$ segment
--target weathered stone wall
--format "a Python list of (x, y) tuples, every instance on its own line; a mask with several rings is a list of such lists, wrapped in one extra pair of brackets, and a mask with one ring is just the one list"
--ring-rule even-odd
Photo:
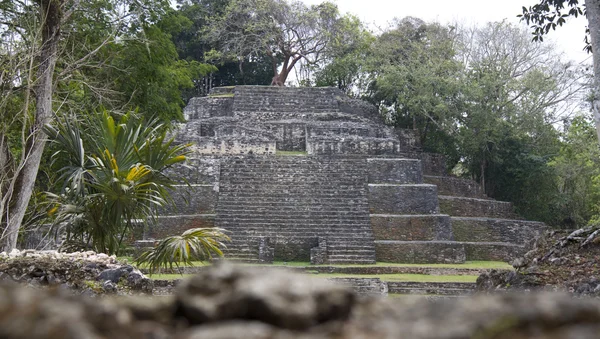
[(276, 146), (277, 150), (286, 151), (306, 151), (306, 124), (302, 123), (286, 123), (282, 122), (278, 123), (273, 123), (264, 124), (268, 130), (273, 133), (276, 141)]
[(183, 215), (206, 214), (214, 214), (218, 197), (218, 193), (215, 186), (211, 184), (192, 184), (188, 185), (179, 185), (175, 186), (173, 191), (170, 192), (172, 198), (175, 206), (169, 206), (163, 209), (159, 210), (159, 215)]
[(418, 131), (410, 129), (395, 128), (394, 130), (398, 139), (400, 140), (401, 144), (401, 148), (405, 150), (409, 150), (412, 152), (421, 152), (421, 145), (419, 136)]
[(415, 159), (378, 158), (371, 158), (367, 160), (368, 167), (369, 183), (376, 183), (383, 184), (387, 183), (404, 184), (418, 184), (423, 182), (423, 178), (422, 174), (420, 161)]
[(451, 196), (466, 197), (484, 199), (489, 199), (483, 192), (480, 185), (473, 180), (460, 178), (449, 176), (424, 176), (424, 183), (433, 184), (438, 187), (438, 194), (446, 196)]
[(474, 242), (470, 242), (468, 243), (463, 243), (465, 248), (466, 256), (467, 260), (503, 261), (511, 261), (520, 256), (525, 255), (525, 246), (516, 244), (504, 243)]
[(463, 245), (459, 243), (447, 241), (404, 241), (376, 240), (375, 243), (378, 261), (387, 262), (412, 263), (462, 263), (466, 260), (465, 253), (465, 249)]
[(538, 222), (509, 219), (479, 218), (475, 217), (452, 217), (452, 227), (456, 240), (468, 242), (504, 242), (518, 244), (523, 244), (541, 234), (547, 227), (544, 223)]
[(364, 295), (384, 297), (388, 295), (388, 283), (380, 280), (379, 278), (331, 278), (326, 280), (352, 288), (356, 293)]
[(136, 239), (162, 239), (168, 236), (177, 235), (181, 234), (187, 230), (194, 228), (208, 228), (215, 227), (215, 214), (199, 214), (197, 215), (183, 215), (161, 216), (157, 218), (154, 222), (150, 221), (149, 225), (145, 228), (135, 230)]
[(421, 160), (423, 171), (423, 175), (434, 175), (443, 176), (447, 175), (447, 164), (446, 159), (444, 155), (431, 153), (421, 152), (423, 153), (418, 154), (417, 158)]
[(482, 199), (450, 196), (439, 196), (439, 201), (440, 211), (445, 214), (457, 216), (483, 217), (513, 219), (519, 219), (519, 217), (515, 214), (511, 203), (486, 199)]
[(196, 97), (190, 99), (187, 106), (184, 109), (183, 113), (186, 120), (193, 120), (202, 118), (206, 118), (228, 116), (233, 116), (233, 97)]
[(227, 140), (212, 138), (204, 138), (192, 147), (193, 153), (201, 155), (231, 155), (254, 154), (260, 155), (263, 154), (275, 154), (277, 149), (276, 146), (276, 141), (238, 140), (240, 139)]
[(437, 196), (437, 189), (435, 185), (417, 184), (398, 185), (396, 184), (369, 184), (369, 204), (371, 213), (376, 214), (437, 214), (439, 211)]
[(371, 214), (371, 224), (375, 240), (396, 240), (409, 241), (418, 240), (422, 241), (437, 240), (454, 240), (452, 229), (449, 216), (436, 214), (432, 215), (404, 215), (382, 214)]
[(413, 294), (428, 295), (435, 294), (466, 295), (474, 293), (475, 284), (471, 283), (447, 282), (431, 282), (427, 283), (419, 282), (399, 282), (391, 281), (386, 283), (388, 284), (389, 293), (404, 294)]
[(308, 154), (321, 155), (350, 154), (375, 155), (391, 155), (398, 154), (401, 152), (398, 140), (387, 138), (389, 139), (375, 138), (348, 138), (340, 137), (336, 138), (332, 137), (314, 137), (307, 140), (307, 150)]

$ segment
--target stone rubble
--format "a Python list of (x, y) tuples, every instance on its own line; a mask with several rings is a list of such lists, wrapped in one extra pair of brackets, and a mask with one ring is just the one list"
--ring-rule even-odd
[(20, 251), (15, 249), (8, 253), (4, 252), (0, 253), (0, 281), (10, 281), (25, 284), (31, 287), (58, 286), (83, 294), (91, 295), (102, 294), (118, 294), (151, 293), (153, 285), (152, 280), (148, 279), (142, 272), (130, 265), (118, 261), (116, 256), (90, 251), (85, 252), (63, 253), (56, 251), (46, 251), (26, 250)]
[(520, 339), (597, 338), (600, 331), (600, 299), (576, 299), (564, 294), (545, 293), (482, 295), (473, 297), (432, 301), (423, 299), (359, 298), (350, 289), (305, 275), (282, 271), (218, 265), (181, 284), (173, 297), (117, 297), (93, 298), (77, 296), (62, 289), (33, 289), (14, 284), (0, 285), (0, 338), (12, 339), (31, 338), (47, 339), (64, 338), (107, 338), (190, 339), (209, 338), (214, 339), (237, 338), (251, 339), (284, 338), (343, 338), (356, 339), (371, 338), (452, 339), (469, 338)]

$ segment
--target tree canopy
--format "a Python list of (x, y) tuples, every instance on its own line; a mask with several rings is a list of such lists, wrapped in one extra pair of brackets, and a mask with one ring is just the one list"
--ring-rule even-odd
[(321, 60), (334, 39), (344, 25), (340, 24), (338, 8), (333, 3), (325, 2), (318, 5), (308, 6), (299, 1), (275, 0), (232, 0), (225, 10), (223, 15), (212, 22), (207, 32), (209, 39), (217, 44), (219, 51), (225, 59), (254, 60), (264, 56), (270, 60), (274, 76), (270, 84), (274, 85), (283, 86), (289, 74), (299, 62), (315, 64)]

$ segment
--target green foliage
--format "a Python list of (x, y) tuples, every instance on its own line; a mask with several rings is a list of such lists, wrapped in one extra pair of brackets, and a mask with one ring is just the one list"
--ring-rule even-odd
[(220, 56), (225, 60), (235, 60), (240, 62), (265, 57), (270, 60), (274, 76), (271, 84), (282, 85), (286, 80), (288, 75), (297, 63), (315, 64), (319, 62), (330, 45), (339, 17), (337, 6), (329, 2), (324, 2), (318, 5), (308, 6), (299, 1), (277, 0), (231, 0), (222, 15), (211, 21), (206, 31), (208, 40), (216, 46)]
[(184, 161), (188, 145), (173, 145), (173, 139), (166, 138), (167, 130), (157, 121), (146, 121), (129, 112), (117, 121), (105, 111), (101, 114), (96, 114), (89, 117), (85, 123), (64, 119), (54, 126), (47, 126), (46, 132), (58, 146), (59, 151), (52, 157), (65, 165), (59, 170), (63, 187), (59, 195), (48, 193), (53, 206), (49, 213), (55, 216), (54, 229), (64, 229), (66, 233), (65, 246), (72, 248), (90, 248), (98, 252), (109, 253), (118, 253), (124, 238), (137, 224), (144, 223), (155, 216), (157, 207), (167, 205), (170, 201), (169, 189), (177, 182), (166, 174), (166, 170), (174, 164)]
[(373, 50), (369, 66), (373, 75), (369, 85), (370, 100), (379, 105), (390, 122), (399, 127), (419, 129), (422, 144), (427, 151), (443, 151), (452, 158), (457, 158), (457, 154), (451, 154), (452, 150), (456, 149), (455, 142), (452, 137), (455, 132), (458, 117), (463, 111), (461, 96), (463, 83), (462, 66), (455, 57), (454, 42), (451, 29), (437, 24), (428, 24), (416, 18), (406, 18), (397, 22), (395, 27), (379, 36)]
[(368, 74), (368, 99), (377, 105), (386, 119), (395, 126), (418, 130), (424, 150), (445, 154), (451, 167), (456, 167), (459, 174), (477, 180), (489, 196), (514, 203), (518, 213), (528, 218), (556, 224), (560, 213), (556, 208), (558, 172), (548, 162), (560, 152), (559, 132), (552, 126), (571, 101), (577, 100), (577, 94), (585, 85), (584, 74), (571, 65), (563, 63), (549, 46), (532, 43), (527, 31), (502, 22), (469, 29), (430, 24), (414, 18), (406, 18), (396, 22), (394, 27), (378, 36), (365, 63)]
[(136, 260), (137, 265), (146, 265), (151, 275), (162, 267), (172, 269), (174, 265), (178, 267), (181, 263), (186, 266), (192, 266), (194, 261), (202, 261), (211, 259), (214, 255), (223, 256), (221, 248), (225, 247), (223, 241), (230, 241), (229, 237), (223, 233), (223, 230), (214, 228), (194, 228), (186, 231), (180, 235), (168, 237), (162, 240), (152, 249), (143, 253)]
[(327, 57), (322, 65), (313, 65), (314, 76), (314, 84), (319, 87), (324, 86), (336, 87), (350, 95), (356, 94), (355, 91), (359, 91), (364, 87), (362, 84), (366, 67), (366, 61), (371, 51), (371, 46), (375, 41), (375, 37), (366, 29), (358, 18), (350, 15), (346, 15), (337, 20), (327, 53)]
[(128, 107), (137, 108), (147, 116), (156, 112), (161, 121), (182, 120), (182, 109), (185, 105), (181, 94), (183, 90), (193, 88), (193, 79), (197, 79), (217, 70), (216, 67), (193, 60), (179, 60), (175, 46), (171, 40), (171, 34), (166, 32), (182, 28), (181, 21), (185, 19), (174, 13), (164, 18), (158, 25), (144, 27), (141, 39), (136, 39), (124, 44), (118, 58), (114, 61), (117, 69), (124, 69), (128, 71), (119, 74), (116, 90), (130, 97)]
[(554, 207), (561, 219), (555, 222), (566, 227), (576, 226), (581, 227), (591, 221), (597, 220), (600, 215), (600, 149), (597, 144), (594, 125), (585, 116), (577, 116), (570, 124), (566, 132), (559, 153), (549, 164), (557, 173), (557, 181), (558, 195)]
[[(567, 19), (572, 16), (576, 18), (585, 14), (585, 6), (581, 6), (579, 0), (540, 0), (537, 4), (528, 7), (522, 6), (522, 14), (518, 15), (522, 20), (531, 25), (533, 32), (533, 41), (543, 41), (543, 36), (548, 34), (550, 30), (554, 30), (566, 23)], [(592, 53), (592, 47), (589, 38), (589, 29), (586, 28), (585, 48), (588, 52)]]

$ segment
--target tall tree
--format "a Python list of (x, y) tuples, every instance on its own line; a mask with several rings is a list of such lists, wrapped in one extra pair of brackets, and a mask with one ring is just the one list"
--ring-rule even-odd
[(399, 127), (418, 130), (423, 145), (426, 150), (440, 152), (449, 155), (456, 147), (453, 138), (457, 119), (462, 112), (461, 88), (463, 83), (461, 78), (463, 66), (456, 58), (455, 33), (452, 28), (436, 24), (429, 24), (417, 18), (408, 17), (397, 21), (393, 28), (381, 34), (373, 45), (367, 62), (370, 75), (369, 92), (371, 101), (380, 107), (390, 122)]
[(457, 138), (463, 164), (471, 176), (479, 180), (486, 193), (493, 197), (514, 202), (519, 212), (528, 217), (536, 219), (544, 218), (548, 213), (550, 206), (542, 197), (553, 194), (553, 174), (547, 163), (558, 151), (558, 134), (553, 125), (571, 112), (569, 102), (580, 100), (581, 89), (585, 87), (585, 75), (574, 65), (563, 63), (550, 45), (540, 45), (532, 42), (527, 31), (505, 23), (491, 23), (485, 26), (462, 31), (459, 55), (467, 67), (464, 79), (465, 110), (460, 116)]
[(315, 86), (332, 86), (337, 87), (345, 92), (349, 95), (360, 97), (363, 93), (367, 79), (367, 61), (372, 50), (372, 46), (376, 39), (371, 32), (369, 32), (361, 21), (356, 16), (346, 15), (340, 18), (336, 26), (335, 39), (332, 39), (331, 44), (326, 53), (326, 57), (319, 65), (309, 65), (307, 72), (309, 76), (305, 79), (299, 79), (311, 85), (313, 77)]
[(58, 107), (64, 107), (78, 97), (89, 98), (82, 94), (88, 89), (102, 98), (105, 88), (100, 91), (88, 78), (75, 83), (70, 82), (92, 68), (108, 67), (107, 49), (122, 42), (124, 34), (134, 34), (141, 31), (141, 26), (157, 21), (168, 7), (168, 2), (160, 0), (152, 1), (151, 6), (136, 0), (80, 1), (53, 0), (29, 1), (0, 0), (0, 29), (1, 33), (0, 62), (1, 66), (0, 79), (0, 155), (0, 165), (2, 169), (0, 176), (0, 188), (2, 195), (0, 202), (0, 250), (10, 250), (16, 246), (17, 237), (32, 194), (43, 154), (46, 139), (41, 128), (53, 120)]
[(598, 142), (600, 143), (600, 53), (596, 51), (600, 45), (600, 0), (540, 0), (538, 4), (528, 7), (523, 7), (523, 12), (521, 16), (527, 23), (532, 25), (534, 40), (543, 41), (543, 35), (547, 34), (558, 26), (562, 26), (570, 16), (577, 17), (580, 15), (586, 15), (588, 21), (588, 25), (586, 33), (590, 35), (585, 37), (586, 44), (585, 48), (593, 54), (594, 84), (593, 84), (591, 101), (592, 105), (592, 110), (596, 128)]
[(208, 32), (209, 38), (219, 45), (219, 50), (225, 59), (242, 60), (255, 60), (261, 56), (265, 56), (270, 59), (274, 76), (270, 84), (274, 85), (283, 86), (288, 76), (298, 62), (302, 61), (311, 64), (317, 63), (323, 55), (331, 39), (331, 35), (338, 18), (338, 10), (334, 4), (326, 2), (316, 6), (307, 6), (299, 1), (288, 2), (287, 0), (232, 0), (226, 9), (224, 14), (212, 23)]
[[(38, 6), (33, 7), (21, 2), (15, 2), (11, 5), (3, 1), (0, 15), (9, 19), (24, 19), (12, 14), (19, 11), (23, 13), (30, 10), (37, 10), (40, 24), (37, 32), (31, 32), (27, 37), (25, 30), (16, 30), (22, 39), (38, 40), (35, 35), (39, 33), (39, 53), (30, 53), (28, 57), (30, 61), (29, 78), (25, 83), (28, 87), (24, 101), (23, 118), (33, 120), (28, 124), (24, 122), (22, 128), (28, 130), (22, 134), (23, 141), (22, 145), (21, 158), (18, 162), (18, 166), (11, 169), (10, 181), (3, 191), (2, 204), (0, 204), (0, 217), (4, 224), (0, 249), (9, 250), (16, 246), (19, 228), (24, 217), (33, 189), (45, 144), (45, 139), (42, 129), (51, 119), (53, 114), (52, 105), (54, 72), (58, 56), (57, 52), (60, 36), (60, 32), (63, 21), (73, 13), (64, 9), (65, 0), (41, 0)], [(32, 117), (26, 117), (30, 112), (30, 94), (34, 97), (33, 102)], [(3, 130), (0, 138), (4, 146), (6, 137)], [(8, 28), (13, 28), (20, 23), (13, 21), (14, 26)], [(11, 21), (7, 21), (7, 26), (11, 26)], [(31, 81), (35, 76), (35, 82)]]

